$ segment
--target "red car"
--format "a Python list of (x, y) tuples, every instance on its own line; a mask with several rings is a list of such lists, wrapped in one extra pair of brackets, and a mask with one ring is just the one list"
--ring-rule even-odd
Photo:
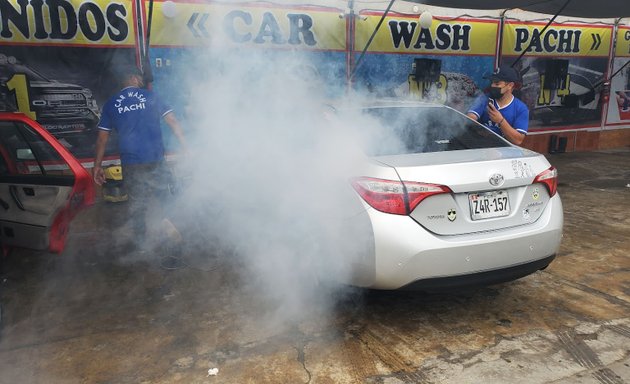
[(68, 232), (69, 224), (78, 211), (94, 203), (95, 192), (90, 175), (68, 150), (40, 125), (22, 113), (0, 113), (0, 244), (4, 247), (21, 247), (58, 253), (63, 252)]

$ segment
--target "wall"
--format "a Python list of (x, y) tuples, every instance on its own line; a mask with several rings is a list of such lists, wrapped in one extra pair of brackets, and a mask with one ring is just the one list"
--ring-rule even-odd
[[(32, 114), (57, 136), (63, 138), (78, 157), (89, 157), (99, 109), (106, 98), (116, 89), (113, 68), (121, 64), (142, 64), (143, 53), (147, 52), (155, 86), (182, 115), (186, 113), (186, 85), (177, 74), (192, 70), (201, 77), (207, 68), (194, 67), (225, 50), (262, 50), (273, 60), (274, 55), (289, 55), (297, 51), (304, 53), (310, 64), (302, 70), (305, 76), (318, 76), (331, 97), (344, 95), (347, 86), (382, 96), (425, 100), (447, 104), (462, 111), (489, 86), (485, 77), (498, 61), (514, 63), (536, 35), (541, 35), (515, 67), (522, 71), (524, 83), (521, 95), (531, 109), (530, 133), (524, 145), (542, 152), (549, 152), (551, 137), (567, 137), (567, 152), (630, 146), (630, 109), (626, 108), (624, 97), (630, 95), (630, 29), (625, 20), (591, 20), (560, 17), (541, 34), (550, 16), (512, 10), (505, 13), (499, 10), (477, 11), (430, 7), (403, 1), (396, 2), (367, 50), (363, 50), (378, 24), (388, 1), (313, 1), (309, 4), (297, 4), (292, 1), (264, 2), (154, 1), (149, 50), (144, 49), (148, 28), (149, 0), (128, 0), (115, 2), (47, 0), (38, 7), (26, 1), (4, 0), (0, 3), (0, 65), (12, 58), (24, 64), (23, 77), (0, 77), (0, 107), (18, 109)], [(84, 98), (87, 105), (63, 116), (48, 113), (43, 106), (55, 107), (71, 101), (53, 100), (59, 96), (35, 97), (42, 88), (29, 68), (76, 91), (73, 98)], [(547, 63), (563, 59), (569, 70), (550, 90), (545, 88)], [(418, 16), (428, 10), (434, 15), (430, 28), (420, 28)], [(427, 71), (413, 71), (414, 66), (437, 69), (432, 76), (425, 76)]]

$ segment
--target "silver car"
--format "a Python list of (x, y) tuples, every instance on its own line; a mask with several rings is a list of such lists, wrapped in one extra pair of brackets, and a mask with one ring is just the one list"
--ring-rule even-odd
[(352, 180), (352, 185), (362, 206), (361, 213), (354, 217), (355, 227), (370, 233), (370, 250), (353, 263), (352, 284), (378, 289), (416, 289), (428, 291), (493, 284), (517, 279), (547, 267), (555, 257), (561, 242), (563, 223), (563, 208), (557, 189), (557, 171), (543, 155), (514, 145), (453, 109), (442, 105), (398, 102), (374, 102), (367, 106), (337, 110), (338, 118), (344, 120), (344, 115), (361, 116), (381, 127), (378, 133), (367, 124), (356, 124), (355, 129), (369, 158), (369, 164), (360, 175)]

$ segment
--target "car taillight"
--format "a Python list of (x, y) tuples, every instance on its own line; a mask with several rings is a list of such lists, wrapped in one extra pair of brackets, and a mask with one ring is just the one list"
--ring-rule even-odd
[(451, 191), (448, 187), (432, 184), (405, 181), (405, 182), (364, 177), (352, 179), (352, 186), (357, 192), (370, 206), (379, 211), (386, 213), (402, 215), (407, 215), (416, 208), (421, 201), (432, 195), (443, 193), (450, 193)]
[(404, 184), (407, 190), (409, 205), (409, 212), (411, 212), (415, 209), (418, 204), (428, 197), (434, 195), (444, 193), (451, 193), (450, 188), (440, 185), (424, 183), (411, 182), (405, 181)]
[(541, 183), (545, 185), (549, 193), (550, 197), (552, 197), (556, 194), (557, 190), (557, 179), (558, 173), (556, 168), (552, 166), (548, 169), (542, 172), (534, 179), (533, 183)]

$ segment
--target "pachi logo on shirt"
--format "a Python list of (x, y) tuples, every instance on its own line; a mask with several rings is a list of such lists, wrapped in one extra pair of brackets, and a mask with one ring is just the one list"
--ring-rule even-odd
[[(146, 98), (143, 93), (136, 91), (128, 91), (125, 97), (125, 94), (121, 94), (119, 98), (117, 98), (114, 105), (117, 110), (119, 114), (137, 110), (146, 109)], [(132, 98), (136, 99), (137, 102), (134, 104), (132, 100), (124, 101)]]

